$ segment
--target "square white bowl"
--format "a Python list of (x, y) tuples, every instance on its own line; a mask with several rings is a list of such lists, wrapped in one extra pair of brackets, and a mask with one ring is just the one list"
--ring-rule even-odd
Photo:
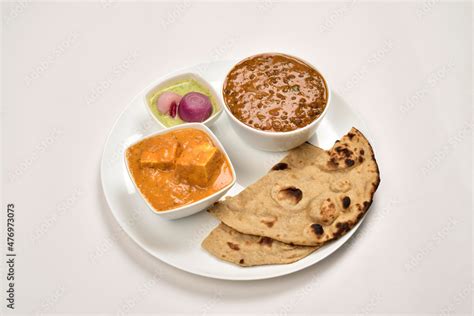
[[(216, 103), (217, 108), (215, 112), (212, 113), (210, 117), (201, 123), (209, 127), (212, 126), (219, 116), (222, 114), (224, 105), (223, 102), (213, 87), (204, 79), (198, 75), (194, 73), (184, 73), (177, 75), (161, 79), (156, 83), (151, 85), (151, 88), (147, 89), (148, 91), (144, 96), (144, 103), (150, 116), (164, 128), (172, 128), (163, 124), (155, 115), (151, 110), (150, 106), (155, 106), (148, 103), (149, 98), (155, 94), (158, 91), (162, 89), (178, 83), (182, 81), (191, 79), (196, 81), (198, 84), (207, 89), (212, 96)], [(182, 124), (187, 124), (186, 122)]]
[[(124, 153), (125, 164), (130, 178), (138, 192), (152, 212), (157, 215), (169, 219), (177, 219), (189, 216), (207, 208), (217, 201), (230, 190), (236, 181), (236, 177), (235, 170), (227, 153), (222, 145), (212, 131), (203, 124), (201, 123), (185, 123), (156, 132), (142, 138), (128, 147)], [(202, 199), (189, 204), (165, 211), (159, 211), (155, 209), (139, 189), (133, 177), (128, 164), (126, 153), (129, 148), (146, 139), (159, 135), (165, 134), (175, 130), (186, 129), (188, 128), (192, 128), (200, 130), (206, 133), (211, 139), (213, 143), (221, 152), (229, 163), (232, 175), (232, 182), (220, 190)]]

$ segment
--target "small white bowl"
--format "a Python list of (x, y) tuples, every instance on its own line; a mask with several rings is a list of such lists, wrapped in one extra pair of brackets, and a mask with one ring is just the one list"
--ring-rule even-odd
[[(230, 118), (231, 124), (235, 131), (249, 144), (254, 147), (262, 150), (276, 152), (289, 150), (302, 144), (308, 140), (313, 136), (321, 121), (326, 114), (330, 106), (331, 100), (331, 90), (324, 74), (315, 67), (301, 58), (281, 53), (263, 53), (266, 54), (274, 54), (285, 55), (300, 60), (319, 72), (325, 81), (328, 95), (328, 99), (325, 108), (319, 117), (306, 126), (292, 131), (284, 132), (265, 131), (254, 128), (247, 125), (242, 122), (235, 117), (230, 110), (226, 103), (224, 107), (226, 112)], [(225, 78), (223, 88), (224, 90), (225, 82), (229, 74), (235, 66), (246, 60), (263, 54), (259, 54), (248, 57), (234, 65)]]
[[(203, 124), (201, 123), (185, 123), (156, 132), (144, 137), (131, 145), (125, 150), (124, 156), (125, 162), (129, 176), (135, 187), (152, 212), (155, 214), (168, 219), (177, 219), (189, 216), (207, 208), (222, 197), (236, 182), (236, 176), (234, 168), (230, 159), (224, 148), (212, 131)], [(155, 209), (139, 189), (131, 173), (126, 155), (128, 149), (138, 143), (153, 136), (164, 134), (176, 130), (185, 129), (187, 128), (194, 128), (205, 132), (210, 137), (214, 144), (223, 154), (229, 163), (232, 174), (232, 182), (220, 190), (198, 201), (180, 207), (165, 211), (159, 211)]]
[[(198, 75), (194, 73), (185, 73), (169, 77), (159, 80), (159, 83), (152, 84), (148, 91), (144, 96), (144, 103), (146, 107), (148, 112), (155, 121), (159, 124), (165, 128), (170, 128), (162, 123), (151, 110), (151, 106), (156, 106), (148, 103), (148, 99), (152, 96), (158, 91), (169, 86), (177, 83), (184, 80), (191, 79), (195, 80), (199, 84), (208, 90), (213, 97), (216, 103), (217, 107), (216, 111), (212, 113), (210, 117), (202, 123), (209, 127), (214, 123), (221, 114), (223, 110), (223, 103), (218, 95), (212, 86), (208, 82)], [(187, 124), (185, 122), (181, 124)]]

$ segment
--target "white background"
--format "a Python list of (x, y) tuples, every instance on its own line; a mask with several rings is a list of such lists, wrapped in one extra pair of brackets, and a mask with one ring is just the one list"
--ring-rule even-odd
[[(376, 3), (321, 3), (287, 4), (271, 2), (230, 4), (216, 3), (147, 3), (135, 4), (105, 1), (90, 4), (25, 2), (2, 3), (1, 85), (2, 179), (2, 210), (9, 203), (16, 203), (16, 311), (24, 313), (78, 312), (137, 313), (316, 313), (469, 313), (472, 309), (472, 55), (472, 9), (470, 3), (444, 3), (439, 1)], [(334, 89), (357, 111), (367, 124), (380, 167), (382, 181), (370, 213), (352, 242), (315, 266), (285, 277), (255, 282), (227, 282), (197, 277), (170, 267), (148, 255), (120, 231), (106, 204), (100, 185), (99, 162), (106, 137), (118, 115), (135, 95), (153, 80), (175, 69), (218, 59), (238, 59), (264, 51), (278, 51), (296, 55), (314, 64), (326, 74)], [(2, 263), (2, 289), (6, 286)], [(5, 210), (1, 212), (4, 233)]]

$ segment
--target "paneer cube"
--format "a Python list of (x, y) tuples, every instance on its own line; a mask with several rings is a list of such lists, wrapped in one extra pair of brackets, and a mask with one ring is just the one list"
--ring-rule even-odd
[(188, 149), (182, 152), (176, 163), (176, 174), (182, 179), (193, 185), (197, 185), (203, 187), (207, 186), (214, 173), (219, 169), (223, 162), (222, 154), (220, 152), (217, 148), (210, 144), (206, 143), (207, 144), (201, 144)]
[(143, 151), (140, 158), (140, 162), (143, 167), (148, 167), (157, 168), (163, 170), (169, 170), (173, 168), (175, 164), (178, 153), (178, 149), (179, 145), (176, 139), (172, 140), (168, 140), (159, 144), (156, 144), (146, 150)]

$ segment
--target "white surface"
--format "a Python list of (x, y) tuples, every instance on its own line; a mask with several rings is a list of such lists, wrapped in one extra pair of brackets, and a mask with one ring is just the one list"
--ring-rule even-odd
[[(94, 4), (2, 3), (2, 170), (2, 208), (13, 201), (17, 209), (17, 312), (44, 312), (223, 313), (411, 313), (470, 313), (472, 301), (472, 102), (472, 55), (471, 4), (433, 2), (328, 4), (286, 4), (267, 2), (260, 4), (167, 4), (155, 3), (133, 4), (101, 1)], [(150, 256), (119, 230), (105, 202), (100, 188), (99, 163), (106, 136), (125, 105), (144, 87), (158, 77), (176, 69), (206, 61), (241, 58), (263, 51), (282, 51), (313, 61), (328, 77), (333, 86), (367, 123), (380, 166), (382, 180), (371, 212), (350, 243), (317, 265), (285, 277), (255, 282), (228, 282), (203, 278), (172, 268)]]
[[(201, 242), (218, 223), (216, 219), (205, 211), (182, 220), (170, 221), (159, 217), (176, 218), (185, 217), (207, 208), (224, 195), (231, 185), (217, 193), (205, 199), (169, 212), (150, 212), (153, 208), (146, 201), (134, 184), (125, 163), (112, 163), (119, 147), (125, 142), (127, 148), (143, 138), (164, 131), (159, 124), (150, 125), (150, 130), (139, 132), (141, 122), (153, 119), (149, 111), (144, 109), (144, 96), (148, 89), (144, 89), (128, 105), (114, 125), (106, 142), (101, 162), (101, 177), (103, 190), (107, 201), (116, 220), (128, 235), (147, 252), (159, 259), (177, 268), (195, 274), (224, 280), (254, 280), (271, 278), (295, 272), (319, 262), (342, 246), (358, 229), (360, 223), (342, 238), (325, 246), (299, 261), (291, 264), (244, 268), (216, 259), (202, 249)], [(204, 129), (213, 138), (215, 143), (227, 154), (226, 147), (229, 151), (232, 164), (236, 163), (239, 167), (236, 174), (237, 188), (233, 188), (231, 195), (235, 195), (243, 188), (256, 181), (284, 156), (284, 153), (264, 152), (257, 150), (240, 138), (237, 132), (228, 128), (230, 119), (227, 115), (219, 119), (212, 128), (215, 136), (203, 125), (194, 123), (186, 126)], [(330, 148), (334, 142), (349, 131), (352, 126), (356, 126), (362, 131), (366, 130), (365, 125), (340, 97), (335, 97), (323, 124), (309, 141), (324, 148)], [(193, 66), (183, 71), (192, 73), (205, 68), (202, 76), (216, 88), (221, 86), (226, 73), (235, 62), (218, 61)], [(184, 128), (181, 124), (168, 130)], [(124, 152), (126, 148), (122, 148), (120, 155), (125, 158)]]

